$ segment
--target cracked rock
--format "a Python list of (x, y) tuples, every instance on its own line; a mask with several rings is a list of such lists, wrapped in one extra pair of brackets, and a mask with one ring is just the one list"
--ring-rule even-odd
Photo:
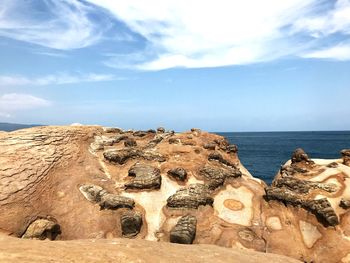
[(173, 178), (180, 181), (185, 181), (187, 178), (187, 173), (185, 169), (181, 167), (176, 167), (178, 168), (174, 168), (168, 171), (167, 174)]
[(234, 178), (242, 176), (242, 173), (237, 169), (223, 169), (206, 165), (206, 166), (200, 169), (199, 173), (208, 180), (209, 180), (209, 188), (213, 190), (220, 186), (222, 186), (227, 178)]
[(123, 213), (120, 220), (121, 220), (122, 235), (125, 237), (134, 237), (140, 232), (142, 225), (142, 217), (140, 213), (138, 212), (130, 211), (126, 211), (128, 212)]
[(151, 161), (152, 160), (162, 162), (166, 161), (165, 157), (158, 153), (147, 151), (143, 151), (139, 149), (131, 148), (125, 148), (127, 149), (123, 149), (115, 150), (116, 149), (106, 150), (103, 154), (105, 159), (111, 162), (117, 163), (121, 165), (125, 163), (130, 159), (140, 158)]
[(170, 243), (188, 244), (192, 244), (195, 238), (196, 234), (196, 227), (197, 221), (196, 217), (190, 215), (186, 215), (186, 216), (181, 217), (177, 223), (173, 228), (170, 233)]
[(160, 189), (161, 185), (161, 179), (160, 170), (149, 165), (139, 164), (135, 164), (130, 168), (129, 172), (129, 176), (130, 176), (134, 177), (132, 181), (126, 184), (125, 185), (126, 189)]
[(22, 238), (29, 239), (34, 239), (43, 240), (47, 239), (51, 240), (55, 240), (57, 236), (61, 233), (60, 227), (57, 223), (52, 221), (48, 219), (37, 219), (29, 225), (25, 232), (22, 236)]
[(208, 205), (212, 206), (214, 200), (210, 195), (210, 191), (207, 185), (201, 184), (192, 184), (187, 187), (177, 190), (175, 194), (171, 195), (167, 200), (167, 206), (171, 208), (184, 209), (197, 209), (201, 205)]

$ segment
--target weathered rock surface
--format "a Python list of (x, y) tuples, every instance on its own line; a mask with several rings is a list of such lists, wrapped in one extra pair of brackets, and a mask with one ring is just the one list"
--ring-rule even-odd
[[(33, 242), (32, 259), (42, 258), (49, 262), (55, 254), (57, 259), (62, 251), (66, 252), (64, 259), (78, 257), (77, 262), (81, 262), (82, 255), (93, 262), (88, 253), (82, 253), (82, 244), (95, 255), (103, 255), (104, 263), (118, 257), (127, 260), (139, 260), (125, 245), (120, 252), (117, 246), (107, 253), (108, 240), (120, 240), (114, 238), (127, 237), (159, 241), (156, 245), (139, 240), (135, 240), (139, 252), (149, 255), (142, 246), (146, 244), (160, 253), (152, 262), (171, 260), (169, 253), (178, 253), (181, 260), (184, 253), (197, 255), (201, 262), (206, 260), (219, 261), (221, 255), (230, 255), (239, 248), (286, 255), (307, 262), (348, 262), (350, 257), (350, 213), (347, 204), (350, 199), (350, 168), (343, 159), (335, 160), (312, 159), (302, 150), (296, 151), (289, 162), (282, 166), (271, 187), (252, 177), (239, 161), (236, 148), (220, 136), (195, 129), (184, 133), (176, 133), (164, 131), (126, 131), (116, 128), (104, 128), (97, 126), (70, 126), (66, 127), (39, 127), (8, 133), (0, 133), (0, 234), (35, 239), (45, 239), (67, 240), (40, 243), (20, 239), (6, 239), (0, 246), (0, 261), (5, 262), (9, 257), (13, 261), (26, 258), (19, 249), (28, 246), (29, 242)], [(215, 257), (200, 255), (201, 247), (197, 244), (216, 244), (230, 249), (210, 248), (221, 253)], [(193, 246), (170, 245), (169, 241), (182, 229), (186, 235), (185, 241)], [(90, 245), (90, 241), (71, 241), (78, 239), (98, 240)], [(190, 218), (196, 218), (196, 224), (189, 224)], [(188, 256), (182, 259), (193, 262), (197, 262)], [(171, 174), (167, 173), (175, 168), (182, 168)], [(7, 242), (15, 247), (18, 252), (7, 246)], [(55, 227), (59, 226), (60, 233), (56, 235)], [(216, 148), (203, 146), (214, 143)], [(124, 248), (129, 254), (120, 254)], [(157, 247), (163, 247), (167, 251), (160, 251)], [(195, 237), (191, 234), (195, 225)], [(243, 262), (249, 262), (248, 258), (242, 258)], [(244, 256), (247, 250), (240, 250)]]
[(168, 171), (167, 174), (173, 178), (180, 181), (185, 181), (187, 178), (187, 172), (184, 168), (180, 167), (176, 167), (178, 168), (174, 168)]
[(190, 246), (186, 245), (173, 244), (166, 242), (153, 242), (144, 240), (126, 239), (93, 239), (62, 241), (46, 241), (26, 240), (3, 236), (0, 236), (0, 262), (5, 263), (21, 262), (22, 263), (30, 263), (34, 262), (39, 263), (55, 262), (64, 263), (104, 263), (109, 262), (128, 263), (133, 262), (152, 263), (156, 262), (169, 263), (177, 262), (192, 263), (227, 263), (228, 261), (234, 263), (254, 263), (258, 262), (265, 263), (296, 263), (300, 261), (284, 256), (239, 249), (237, 248), (226, 248), (210, 245), (194, 245)]
[(189, 215), (187, 215), (180, 218), (180, 219), (170, 232), (170, 243), (188, 244), (192, 244), (196, 234), (196, 226), (197, 222), (196, 217)]
[(159, 189), (161, 186), (161, 179), (160, 170), (149, 165), (145, 165), (143, 164), (137, 163), (130, 168), (129, 173), (128, 171), (129, 176), (134, 177), (131, 182), (125, 184), (126, 189)]
[(343, 164), (349, 166), (350, 166), (350, 149), (345, 149), (341, 151), (341, 153), (343, 160)]

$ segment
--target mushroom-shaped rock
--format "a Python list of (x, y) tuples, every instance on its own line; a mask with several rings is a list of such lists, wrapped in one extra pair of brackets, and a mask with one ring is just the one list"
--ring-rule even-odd
[(187, 178), (187, 172), (184, 168), (180, 167), (175, 167), (177, 168), (174, 168), (168, 171), (167, 174), (171, 177), (177, 180), (181, 181), (185, 181)]
[(135, 205), (134, 199), (114, 194), (105, 194), (107, 195), (103, 195), (99, 204), (102, 209), (112, 209), (127, 208), (132, 209)]
[(121, 165), (125, 163), (130, 159), (140, 158), (143, 159), (151, 161), (153, 160), (157, 161), (162, 162), (166, 161), (166, 158), (160, 154), (152, 151), (143, 151), (139, 149), (133, 147), (131, 148), (127, 148), (115, 150), (116, 149), (111, 149), (104, 151), (103, 155), (105, 159), (111, 162), (117, 163)]
[(60, 226), (56, 223), (55, 222), (48, 219), (37, 219), (29, 225), (25, 232), (22, 236), (22, 238), (29, 239), (34, 239), (45, 240), (43, 239), (55, 240), (57, 236), (61, 233), (60, 228)]
[(158, 127), (157, 129), (157, 133), (165, 133), (165, 128), (161, 127)]
[(102, 188), (102, 187), (90, 184), (86, 184), (88, 185), (81, 185), (79, 189), (85, 198), (91, 202), (98, 203), (101, 201), (102, 196), (107, 194), (107, 191)]
[(345, 149), (341, 151), (341, 153), (343, 160), (343, 164), (349, 166), (350, 166), (350, 149)]
[(133, 139), (129, 138), (124, 141), (124, 146), (127, 147), (133, 147), (137, 146), (137, 142)]
[(218, 162), (223, 164), (227, 166), (229, 166), (233, 168), (237, 168), (235, 167), (237, 166), (224, 158), (223, 157), (219, 152), (213, 152), (209, 154), (208, 159), (210, 161), (218, 161)]
[(220, 186), (224, 184), (226, 178), (239, 177), (243, 174), (237, 169), (230, 168), (228, 169), (223, 169), (207, 165), (201, 169), (200, 168), (199, 173), (208, 180), (209, 180), (209, 188), (211, 189), (215, 189)]
[(125, 237), (133, 237), (137, 235), (140, 231), (142, 224), (142, 216), (139, 212), (131, 211), (126, 211), (128, 212), (124, 212), (121, 216), (121, 221), (122, 235)]
[(210, 150), (215, 150), (216, 148), (216, 146), (217, 144), (213, 142), (210, 142), (203, 145), (204, 150), (205, 149)]
[(171, 196), (167, 200), (167, 205), (169, 208), (188, 209), (197, 209), (201, 205), (213, 205), (213, 199), (210, 195), (210, 191), (207, 185), (201, 184), (192, 184), (187, 187), (177, 190), (176, 193)]
[(192, 244), (194, 239), (195, 239), (196, 233), (196, 228), (197, 220), (195, 216), (188, 215), (181, 217), (177, 223), (173, 228), (170, 233), (170, 243), (188, 244)]
[(312, 162), (309, 158), (308, 156), (303, 149), (299, 148), (297, 148), (293, 153), (291, 159), (292, 163), (296, 163), (303, 162), (312, 163)]
[(161, 179), (160, 170), (157, 168), (153, 167), (149, 165), (141, 164), (137, 163), (130, 168), (129, 173), (128, 171), (129, 175), (130, 176), (134, 177), (131, 182), (125, 184), (126, 189), (160, 189), (161, 185)]

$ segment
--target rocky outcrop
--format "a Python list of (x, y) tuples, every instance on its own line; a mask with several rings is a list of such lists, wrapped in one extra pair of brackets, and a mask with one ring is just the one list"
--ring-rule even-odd
[(197, 222), (196, 217), (189, 215), (187, 215), (180, 218), (180, 219), (171, 231), (170, 234), (170, 242), (172, 243), (187, 244), (192, 244), (196, 234), (196, 226)]
[(140, 213), (132, 211), (128, 211), (128, 212), (123, 213), (121, 217), (121, 221), (122, 235), (125, 237), (135, 237), (140, 232), (142, 224), (142, 216)]
[(61, 233), (60, 227), (57, 223), (52, 220), (41, 218), (43, 219), (38, 219), (31, 223), (28, 227), (25, 232), (22, 236), (22, 238), (27, 239), (34, 239), (43, 240), (47, 239), (51, 240), (55, 240), (57, 236)]
[(167, 174), (171, 177), (175, 179), (175, 180), (184, 181), (187, 179), (187, 172), (184, 168), (180, 167), (176, 167), (178, 168), (174, 168), (168, 171)]
[(194, 185), (189, 185), (188, 187), (177, 190), (175, 194), (171, 196), (167, 199), (167, 206), (170, 208), (176, 208), (181, 209), (185, 208), (192, 209), (196, 209), (200, 206), (211, 205), (213, 204), (213, 199), (210, 194), (210, 190), (209, 190), (208, 186), (201, 184), (192, 184)]
[(134, 177), (129, 183), (125, 184), (125, 188), (128, 189), (159, 189), (161, 186), (161, 179), (160, 170), (149, 165), (148, 165), (137, 163), (130, 168), (129, 172), (129, 176)]
[[(124, 131), (118, 128), (106, 128), (95, 126), (40, 127), (8, 133), (0, 133), (0, 234), (33, 239), (61, 239), (60, 243), (51, 242), (36, 243), (48, 256), (54, 248), (58, 250), (70, 247), (65, 257), (80, 249), (74, 242), (86, 245), (89, 249), (93, 239), (92, 251), (105, 249), (107, 242), (126, 242), (117, 238), (124, 238), (131, 242), (130, 238), (160, 241), (154, 249), (165, 246), (161, 259), (155, 257), (154, 262), (163, 261), (173, 249), (180, 249), (182, 255), (188, 247), (193, 247), (194, 252), (203, 248), (196, 244), (213, 244), (225, 247), (220, 253), (224, 254), (239, 248), (287, 255), (306, 262), (346, 262), (350, 257), (350, 216), (348, 207), (350, 179), (349, 167), (344, 164), (344, 160), (325, 160), (313, 159), (301, 150), (296, 151), (291, 161), (282, 166), (271, 186), (251, 176), (239, 161), (236, 147), (220, 136), (196, 129), (182, 133), (168, 132), (164, 130), (154, 131)], [(181, 243), (193, 243), (193, 246), (169, 245), (170, 240)], [(108, 255), (118, 253), (116, 245), (111, 245)], [(16, 241), (18, 247), (29, 242), (23, 238)], [(136, 249), (141, 252), (146, 242)], [(207, 258), (198, 252), (202, 261)], [(0, 253), (0, 261), (4, 261), (4, 255)], [(253, 262), (261, 261), (261, 254)], [(210, 261), (218, 261), (219, 254)], [(89, 253), (76, 253), (88, 257)], [(0, 248), (7, 247), (5, 242)], [(120, 255), (119, 260), (127, 257)]]
[(350, 166), (350, 149), (345, 149), (341, 151), (342, 158), (343, 160), (343, 164), (349, 166)]

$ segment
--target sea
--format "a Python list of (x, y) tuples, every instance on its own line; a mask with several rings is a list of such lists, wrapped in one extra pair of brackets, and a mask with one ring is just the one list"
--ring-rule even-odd
[(303, 148), (310, 158), (320, 158), (333, 159), (340, 158), (340, 151), (343, 149), (350, 149), (350, 131), (311, 131), (309, 132), (218, 132), (216, 133), (227, 138), (230, 143), (238, 145), (238, 152), (239, 158), (242, 163), (250, 172), (253, 176), (261, 179), (270, 184), (281, 166), (289, 159), (296, 148)]

